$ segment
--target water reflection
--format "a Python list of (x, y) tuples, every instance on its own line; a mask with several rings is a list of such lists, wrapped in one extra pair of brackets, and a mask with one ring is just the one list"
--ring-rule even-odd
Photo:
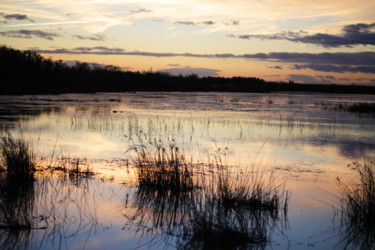
[(0, 174), (0, 249), (13, 249), (26, 248), (29, 244), (31, 240), (32, 231), (34, 227), (33, 221), (35, 192), (34, 183), (34, 178), (21, 178), (15, 175), (4, 172)]
[[(73, 178), (67, 174), (61, 174), (57, 176), (46, 170), (36, 174), (35, 178), (21, 178), (5, 172), (1, 173), (0, 180), (0, 249), (58, 248), (57, 249), (68, 247), (66, 239), (80, 237), (87, 235), (87, 240), (89, 239), (89, 235), (96, 231), (98, 225), (95, 206), (91, 197), (92, 193), (89, 188), (90, 184), (90, 179), (81, 176), (79, 181), (77, 176)], [(85, 241), (79, 244), (85, 244)]]
[[(174, 139), (181, 151), (189, 153), (193, 159), (205, 166), (205, 170), (192, 176), (202, 178), (203, 174), (211, 176), (206, 156), (219, 147), (228, 147), (227, 158), (234, 170), (247, 165), (264, 166), (273, 166), (276, 173), (287, 179), (286, 185), (293, 193), (288, 212), (291, 225), (288, 234), (296, 249), (309, 248), (310, 236), (325, 230), (330, 224), (332, 209), (314, 200), (321, 200), (327, 197), (320, 189), (337, 194), (334, 178), (339, 174), (351, 179), (352, 173), (343, 167), (350, 158), (375, 158), (374, 117), (323, 109), (319, 103), (361, 102), (374, 102), (374, 96), (353, 96), (337, 95), (302, 94), (198, 93), (105, 93), (91, 95), (0, 96), (0, 128), (12, 124), (15, 133), (23, 133), (37, 149), (40, 155), (48, 158), (55, 147), (65, 154), (95, 162), (93, 171), (103, 172), (100, 177), (92, 179), (90, 174), (71, 175), (58, 169), (53, 170), (53, 178), (38, 176), (29, 188), (13, 187), (3, 172), (1, 183), (1, 209), (18, 206), (20, 210), (12, 210), (9, 214), (21, 219), (19, 224), (31, 225), (32, 229), (19, 231), (18, 241), (30, 245), (36, 243), (48, 248), (76, 243), (83, 247), (93, 233), (97, 232), (100, 218), (104, 218), (109, 225), (123, 226), (125, 217), (132, 230), (141, 234), (163, 236), (167, 246), (186, 248), (202, 245), (209, 247), (268, 248), (270, 239), (281, 242), (283, 212), (271, 213), (261, 209), (231, 208), (218, 200), (224, 199), (216, 187), (212, 188), (203, 183), (190, 190), (181, 191), (161, 190), (138, 186), (135, 171), (131, 166), (126, 174), (127, 156), (123, 153), (133, 141), (146, 134), (145, 141)], [(129, 232), (118, 231), (96, 234), (107, 241), (100, 242), (88, 242), (93, 248), (111, 243), (113, 238), (129, 238), (122, 242), (136, 241)], [(117, 210), (123, 196), (116, 198), (111, 189), (117, 190), (120, 182), (129, 183), (126, 206), (121, 206), (122, 214)], [(115, 182), (101, 186), (94, 184), (107, 174), (114, 176)], [(224, 238), (224, 231), (235, 240), (232, 246), (212, 239)], [(322, 248), (333, 248), (336, 242), (322, 240), (318, 243), (312, 242)], [(4, 220), (2, 216), (0, 231), (9, 242), (16, 242), (7, 236)], [(22, 210), (27, 210), (29, 215), (15, 216)], [(112, 197), (102, 206), (103, 197)], [(106, 192), (102, 193), (102, 187), (106, 185)], [(361, 236), (354, 233), (353, 240)], [(12, 202), (7, 196), (14, 196)], [(288, 248), (284, 245), (275, 248)], [(330, 202), (330, 198), (324, 200)]]

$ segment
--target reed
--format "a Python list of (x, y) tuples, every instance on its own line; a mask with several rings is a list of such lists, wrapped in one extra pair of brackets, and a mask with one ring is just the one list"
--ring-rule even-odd
[(338, 177), (337, 180), (338, 186), (342, 196), (341, 200), (341, 230), (343, 230), (344, 242), (347, 247), (357, 246), (361, 249), (373, 249), (375, 246), (375, 174), (374, 176), (375, 168), (375, 164), (372, 162), (366, 163), (362, 165), (357, 162), (355, 162), (349, 166), (359, 175), (359, 183), (344, 183)]

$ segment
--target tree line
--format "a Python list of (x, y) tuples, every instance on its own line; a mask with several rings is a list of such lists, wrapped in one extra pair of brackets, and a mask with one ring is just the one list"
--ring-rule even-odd
[(46, 94), (75, 93), (115, 92), (138, 91), (217, 91), (242, 92), (298, 91), (328, 92), (351, 93), (375, 93), (375, 87), (355, 86), (327, 85), (284, 83), (266, 82), (262, 79), (254, 77), (199, 77), (195, 74), (186, 76), (174, 76), (164, 72), (153, 72), (149, 71), (143, 72), (123, 71), (119, 67), (110, 65), (106, 66), (79, 62), (72, 66), (69, 66), (61, 60), (53, 61), (55, 60), (45, 58), (37, 52), (28, 50), (22, 51), (5, 46), (0, 46), (0, 61), (1, 77), (0, 94)]

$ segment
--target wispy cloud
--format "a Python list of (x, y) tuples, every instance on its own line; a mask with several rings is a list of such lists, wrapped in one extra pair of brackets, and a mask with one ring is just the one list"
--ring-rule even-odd
[(131, 12), (136, 13), (146, 13), (151, 12), (151, 10), (143, 8), (139, 9), (131, 10)]
[(229, 34), (228, 37), (243, 39), (249, 39), (276, 40), (284, 40), (294, 42), (299, 42), (303, 43), (320, 45), (324, 47), (337, 47), (342, 46), (351, 47), (355, 45), (375, 45), (375, 23), (366, 24), (364, 23), (356, 23), (358, 24), (347, 25), (342, 28), (342, 33), (337, 35), (328, 34), (324, 33), (319, 33), (311, 35), (304, 31), (294, 32), (293, 31), (281, 32), (273, 34), (247, 34), (239, 35)]
[(60, 35), (54, 32), (47, 32), (39, 30), (14, 30), (10, 31), (0, 32), (0, 35), (5, 37), (22, 38), (30, 39), (34, 37), (36, 37), (48, 40), (54, 40), (55, 37), (60, 37)]
[(227, 26), (232, 25), (238, 25), (241, 23), (238, 21), (231, 21), (227, 22), (219, 21), (206, 20), (204, 21), (174, 21), (173, 24), (184, 25), (190, 25), (194, 26), (199, 25), (213, 25), (222, 24)]
[(101, 34), (97, 34), (99, 35), (86, 36), (76, 35), (71, 35), (74, 37), (81, 40), (86, 40), (97, 41), (101, 41), (103, 42), (105, 40), (106, 36)]
[(207, 54), (181, 53), (165, 52), (166, 53), (139, 51), (126, 51), (120, 48), (96, 47), (79, 47), (72, 49), (39, 50), (40, 53), (47, 53), (52, 54), (56, 53), (75, 54), (86, 54), (109, 55), (132, 55), (139, 56), (162, 57), (183, 57), (206, 58), (237, 58), (248, 59), (263, 60), (285, 62), (307, 63), (314, 64), (325, 64), (348, 65), (368, 65), (373, 66), (375, 61), (375, 52), (365, 52), (343, 53), (300, 53), (280, 52), (245, 54)]

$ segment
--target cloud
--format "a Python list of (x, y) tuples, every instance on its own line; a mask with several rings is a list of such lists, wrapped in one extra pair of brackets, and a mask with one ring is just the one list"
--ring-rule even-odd
[(295, 32), (291, 31), (285, 31), (273, 34), (269, 34), (265, 35), (261, 34), (250, 34), (238, 35), (230, 34), (226, 36), (233, 38), (246, 39), (253, 39), (253, 38), (265, 40), (284, 40), (294, 42), (299, 42), (303, 43), (320, 45), (324, 47), (338, 47), (342, 46), (351, 47), (355, 45), (375, 45), (375, 23), (366, 24), (364, 23), (358, 23), (356, 24), (347, 25), (342, 28), (342, 33), (338, 35), (327, 34), (323, 33), (318, 33), (311, 35), (304, 31)]
[(335, 77), (330, 75), (326, 76), (316, 75), (317, 78), (323, 78), (332, 80), (337, 79)]
[(291, 69), (299, 70), (304, 69), (311, 69), (315, 71), (328, 72), (336, 72), (340, 73), (349, 72), (355, 73), (359, 72), (364, 73), (374, 73), (375, 75), (375, 66), (350, 66), (346, 65), (342, 66), (333, 65), (321, 64), (296, 64), (291, 67)]
[(277, 65), (275, 66), (267, 66), (267, 68), (273, 69), (277, 69), (281, 70), (282, 68), (283, 67)]
[(292, 81), (300, 83), (313, 84), (332, 84), (332, 82), (328, 79), (319, 79), (312, 77), (314, 76), (299, 74), (291, 74), (287, 76), (292, 80)]
[(169, 67), (177, 67), (181, 65), (178, 64), (168, 64)]
[(76, 64), (80, 64), (84, 63), (87, 64), (90, 69), (104, 69), (117, 68), (123, 70), (129, 70), (133, 68), (129, 67), (125, 67), (119, 68), (116, 66), (107, 64), (103, 64), (90, 62), (85, 62), (77, 60), (71, 61), (72, 60), (67, 60), (63, 62), (70, 67), (78, 65)]
[(36, 37), (48, 40), (55, 40), (52, 38), (56, 37), (60, 37), (60, 35), (56, 33), (50, 32), (46, 32), (39, 30), (12, 30), (14, 31), (10, 31), (0, 32), (0, 35), (6, 37), (21, 38), (25, 38), (29, 39), (35, 37)]
[(100, 54), (104, 53), (110, 54), (114, 54), (118, 53), (118, 54), (126, 52), (124, 51), (126, 50), (119, 48), (110, 48), (103, 46), (98, 46), (94, 47), (77, 47), (72, 50), (78, 52), (76, 53), (73, 52), (72, 54)]
[(27, 20), (33, 23), (35, 22), (31, 19), (26, 16), (28, 15), (20, 14), (8, 14), (0, 13), (0, 17), (2, 17), (7, 20)]
[(160, 72), (165, 72), (174, 75), (190, 75), (195, 74), (199, 76), (199, 77), (216, 76), (217, 76), (220, 71), (220, 70), (204, 68), (193, 68), (186, 66), (188, 67), (180, 68), (170, 68), (158, 70)]
[(144, 8), (140, 8), (142, 9), (131, 10), (131, 12), (136, 13), (147, 13), (152, 11)]
[(157, 52), (135, 51), (126, 51), (120, 48), (96, 47), (78, 47), (73, 49), (37, 50), (41, 53), (52, 54), (58, 53), (73, 54), (86, 54), (109, 55), (126, 55), (139, 56), (162, 57), (182, 57), (205, 58), (223, 58), (246, 59), (265, 60), (269, 61), (288, 62), (302, 63), (319, 64), (353, 65), (368, 65), (373, 66), (375, 61), (375, 52), (365, 52), (343, 53), (301, 53), (279, 52), (248, 54), (242, 54), (238, 55), (232, 54), (205, 54), (183, 53), (177, 53), (169, 52), (161, 53)]
[(85, 40), (98, 41), (102, 41), (102, 43), (105, 39), (106, 37), (107, 36), (103, 35), (99, 34), (101, 35), (86, 36), (76, 35), (72, 35), (72, 36), (81, 40)]
[(204, 25), (210, 26), (212, 25), (223, 24), (227, 26), (234, 25), (232, 26), (239, 25), (239, 21), (221, 22), (216, 22), (211, 20), (207, 20), (205, 21), (177, 21), (173, 22), (173, 24), (182, 25), (191, 25), (189, 26)]
[(172, 23), (174, 24), (189, 25), (197, 25), (197, 23), (192, 21), (176, 21)]

